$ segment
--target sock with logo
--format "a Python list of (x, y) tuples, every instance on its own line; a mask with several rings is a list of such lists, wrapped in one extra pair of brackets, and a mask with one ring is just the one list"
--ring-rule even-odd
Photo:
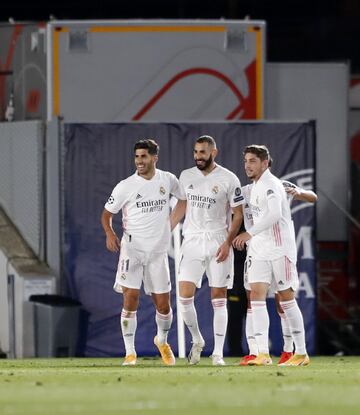
[(194, 303), (194, 297), (187, 298), (179, 297), (180, 304), (180, 308), (183, 319), (185, 324), (189, 330), (191, 334), (193, 343), (204, 344), (204, 340), (200, 332), (198, 322), (197, 315)]
[(305, 333), (304, 324), (302, 314), (298, 305), (295, 299), (288, 301), (281, 301), (280, 304), (287, 318), (288, 323), (290, 327), (293, 340), (295, 344), (295, 353), (302, 355), (306, 354)]
[(258, 348), (254, 334), (252, 316), (252, 309), (248, 307), (247, 311), (246, 320), (245, 330), (247, 342), (249, 350), (249, 355), (253, 355), (257, 356), (258, 354)]
[(127, 311), (122, 308), (121, 317), (121, 324), (122, 336), (124, 341), (126, 352), (126, 356), (133, 354), (137, 355), (136, 354), (135, 347), (135, 337), (137, 326), (137, 311)]
[(227, 298), (218, 298), (211, 300), (214, 312), (213, 322), (214, 338), (214, 345), (213, 356), (223, 356), (223, 350), (228, 321)]
[(156, 313), (157, 335), (158, 343), (163, 344), (167, 343), (167, 339), (169, 330), (170, 330), (173, 318), (173, 313), (171, 307), (169, 313), (165, 315), (160, 313), (157, 310)]
[(257, 344), (259, 353), (269, 354), (269, 342), (268, 338), (269, 332), (269, 317), (265, 301), (251, 301), (251, 306), (253, 317), (252, 319), (253, 323), (254, 336)]

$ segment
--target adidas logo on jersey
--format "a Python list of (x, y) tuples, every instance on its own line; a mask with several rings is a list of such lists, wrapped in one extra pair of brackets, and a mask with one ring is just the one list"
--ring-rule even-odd
[(139, 199), (143, 197), (139, 194), (137, 194), (136, 199)]
[(192, 184), (190, 184), (188, 188), (189, 189), (193, 189), (194, 188)]

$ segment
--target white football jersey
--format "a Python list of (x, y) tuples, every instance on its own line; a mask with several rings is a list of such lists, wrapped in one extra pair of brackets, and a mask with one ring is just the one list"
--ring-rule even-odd
[(162, 252), (167, 251), (170, 241), (170, 222), (169, 215), (170, 211), (169, 202), (171, 194), (178, 198), (181, 196), (178, 179), (172, 173), (156, 169), (154, 177), (150, 180), (145, 179), (136, 173), (117, 184), (105, 205), (105, 209), (114, 214), (122, 210), (122, 220), (124, 233), (130, 242), (132, 247), (135, 249), (147, 252)]
[(253, 235), (250, 241), (249, 250), (249, 255), (259, 260), (274, 260), (282, 256), (286, 256), (294, 263), (296, 263), (297, 255), (295, 234), (294, 227), (291, 215), (290, 205), (283, 185), (280, 179), (276, 178), (268, 169), (262, 175), (258, 181), (253, 183), (250, 198), (250, 206), (254, 225), (248, 231), (251, 233), (259, 223), (264, 221), (269, 210), (268, 203), (271, 198), (276, 198), (281, 205), (281, 219), (273, 224), (270, 223), (268, 228)]
[(252, 185), (252, 183), (242, 187), (242, 194), (244, 198), (244, 204), (242, 205), (243, 209), (244, 224), (245, 230), (248, 230), (253, 224), (253, 219), (251, 210), (250, 205), (250, 200)]
[(229, 223), (229, 216), (231, 213), (231, 207), (236, 207), (244, 203), (244, 199), (241, 193), (241, 187), (240, 182), (236, 175), (230, 171), (219, 165), (217, 165), (209, 174), (205, 175), (196, 167), (185, 170), (181, 173), (179, 180), (182, 193), (181, 199), (187, 199), (186, 215), (183, 230), (184, 235), (221, 232), (228, 229)]
[[(242, 194), (244, 198), (243, 211), (244, 220), (244, 224), (245, 230), (248, 230), (253, 224), (253, 218), (250, 206), (250, 201), (251, 191), (253, 184), (253, 183), (246, 185), (242, 187)], [(281, 180), (282, 183), (284, 187), (284, 189), (291, 188), (297, 188), (297, 186), (291, 182), (283, 180)], [(291, 207), (291, 202), (293, 201), (293, 197), (291, 194), (287, 193), (286, 192), (286, 196), (289, 204)]]

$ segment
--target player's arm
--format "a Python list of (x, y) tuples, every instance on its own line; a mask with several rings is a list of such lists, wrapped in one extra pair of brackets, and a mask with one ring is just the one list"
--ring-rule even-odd
[(292, 195), (293, 199), (296, 200), (302, 201), (304, 202), (313, 203), (317, 202), (318, 197), (316, 193), (310, 190), (306, 190), (299, 187), (294, 187), (296, 188), (289, 188), (285, 189), (288, 194)]
[(188, 201), (179, 199), (177, 203), (172, 211), (170, 216), (171, 230), (173, 230), (176, 226), (183, 218), (185, 214), (187, 202)]
[(104, 209), (101, 216), (101, 223), (103, 228), (106, 235), (106, 248), (112, 252), (118, 252), (120, 248), (120, 241), (112, 227), (112, 220), (113, 214), (107, 210), (105, 209)]
[(247, 241), (257, 234), (273, 226), (276, 222), (280, 220), (282, 214), (281, 205), (281, 196), (272, 190), (267, 190), (267, 199), (268, 209), (266, 213), (257, 221), (257, 223), (252, 225), (248, 231), (240, 234), (233, 240), (233, 246), (238, 249), (242, 250), (245, 246)]
[(220, 246), (216, 254), (216, 259), (218, 263), (224, 261), (228, 257), (232, 242), (239, 230), (243, 220), (243, 210), (242, 205), (232, 208), (233, 215), (231, 224), (226, 241)]

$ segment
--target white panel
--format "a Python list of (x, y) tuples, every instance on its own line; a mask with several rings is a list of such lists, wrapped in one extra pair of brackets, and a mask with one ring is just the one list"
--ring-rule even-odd
[(347, 240), (347, 220), (341, 212), (319, 192), (321, 190), (347, 210), (349, 210), (348, 198), (349, 180), (349, 165), (348, 114), (348, 102), (349, 68), (346, 63), (272, 63), (267, 65), (266, 74), (267, 79), (265, 109), (267, 119), (281, 120), (312, 119), (316, 120), (317, 128), (317, 189), (319, 193), (319, 199), (317, 208), (318, 234), (318, 240), (327, 241), (340, 241)]
[[(59, 104), (59, 111), (67, 122), (92, 121), (108, 122), (138, 120), (147, 121), (206, 120), (223, 120), (227, 117), (239, 118), (249, 103), (259, 98), (261, 109), (263, 105), (263, 66), (265, 58), (265, 23), (256, 21), (149, 21), (85, 22), (52, 22), (47, 29), (52, 31), (52, 62), (48, 61), (49, 72), (54, 74), (51, 99)], [(75, 30), (87, 36), (88, 50), (72, 50), (69, 46), (69, 39)], [(251, 85), (256, 82), (260, 91), (258, 95)], [(237, 34), (241, 35), (241, 41), (237, 41)]]

